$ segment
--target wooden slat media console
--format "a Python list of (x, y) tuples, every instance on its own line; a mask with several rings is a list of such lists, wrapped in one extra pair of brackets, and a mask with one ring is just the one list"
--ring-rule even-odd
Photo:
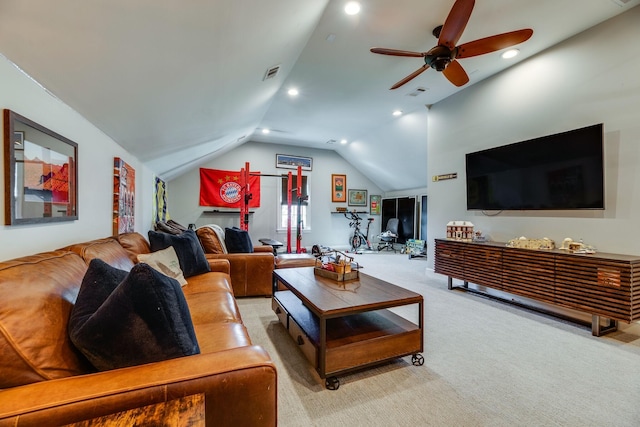
[[(495, 242), (477, 243), (435, 239), (435, 272), (449, 276), (449, 289), (452, 289), (452, 278), (463, 280), (465, 288), (469, 282), (557, 306), (586, 312), (592, 315), (592, 333), (597, 336), (616, 329), (618, 320), (629, 323), (640, 319), (640, 256), (635, 256), (605, 253), (587, 254), (574, 254), (559, 250), (533, 250), (506, 247), (505, 243)], [(600, 317), (609, 320), (609, 327), (603, 328), (600, 324)]]

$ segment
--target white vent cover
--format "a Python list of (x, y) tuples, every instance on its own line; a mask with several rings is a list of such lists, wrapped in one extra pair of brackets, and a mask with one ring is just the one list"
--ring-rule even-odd
[(275, 65), (277, 66), (270, 67), (266, 72), (263, 80), (267, 80), (276, 77), (280, 69), (280, 65)]
[(429, 89), (422, 87), (417, 87), (414, 91), (407, 94), (407, 96), (411, 96), (415, 97), (427, 91)]

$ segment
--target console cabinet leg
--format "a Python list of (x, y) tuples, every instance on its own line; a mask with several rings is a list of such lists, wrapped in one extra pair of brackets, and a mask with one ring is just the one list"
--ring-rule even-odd
[(598, 337), (607, 333), (616, 331), (618, 327), (618, 321), (613, 319), (608, 319), (608, 325), (602, 326), (600, 323), (600, 315), (592, 315), (592, 335)]

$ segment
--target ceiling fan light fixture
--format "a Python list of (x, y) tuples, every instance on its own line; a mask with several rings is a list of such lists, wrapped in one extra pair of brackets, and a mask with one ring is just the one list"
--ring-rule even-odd
[(361, 9), (360, 3), (356, 1), (351, 1), (347, 3), (346, 4), (344, 10), (347, 15), (355, 15), (359, 13)]
[(502, 55), (501, 55), (503, 59), (509, 59), (514, 57), (518, 55), (520, 51), (518, 50), (520, 49), (510, 49), (502, 53)]

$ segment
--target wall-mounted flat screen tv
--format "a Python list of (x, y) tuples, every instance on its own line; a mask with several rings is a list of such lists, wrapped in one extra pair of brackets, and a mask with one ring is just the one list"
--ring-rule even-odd
[(467, 210), (561, 210), (584, 209), (604, 209), (603, 123), (587, 127), (485, 150), (466, 154)]

